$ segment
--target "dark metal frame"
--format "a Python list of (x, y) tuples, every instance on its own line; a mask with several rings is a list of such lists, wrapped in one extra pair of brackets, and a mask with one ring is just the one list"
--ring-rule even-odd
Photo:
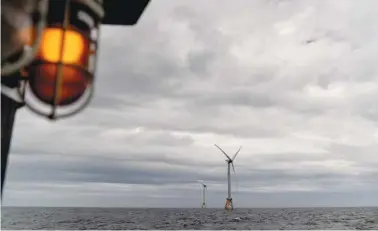
[[(1, 195), (2, 192), (6, 174), (8, 159), (10, 148), (13, 130), (16, 113), (19, 108), (24, 105), (15, 101), (2, 93), (1, 96)], [(6, 86), (10, 88), (15, 88), (18, 84), (18, 79), (16, 75), (11, 77), (6, 77), (1, 79), (1, 83)]]

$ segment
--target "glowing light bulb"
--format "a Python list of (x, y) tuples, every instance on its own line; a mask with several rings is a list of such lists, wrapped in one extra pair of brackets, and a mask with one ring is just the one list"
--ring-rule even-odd
[[(40, 56), (44, 61), (51, 62), (57, 62), (61, 61), (65, 64), (74, 64), (79, 63), (82, 56), (84, 52), (85, 41), (82, 35), (78, 32), (71, 30), (64, 31), (59, 28), (46, 28), (42, 37), (41, 45)], [(61, 58), (61, 51), (63, 47), (63, 55)], [(64, 43), (62, 47), (62, 45), (64, 39)], [(65, 34), (63, 38), (63, 33)]]

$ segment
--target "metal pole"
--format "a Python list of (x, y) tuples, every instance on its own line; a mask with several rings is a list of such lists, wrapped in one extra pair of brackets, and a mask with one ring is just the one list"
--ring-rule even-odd
[[(17, 102), (2, 93), (1, 94), (1, 198), (3, 194), (3, 188), (5, 180), (8, 160), (11, 142), (13, 132), (13, 128), (15, 117), (17, 110), (21, 105)], [(2, 80), (2, 84), (9, 87), (13, 87), (17, 86), (18, 82), (15, 78), (4, 77)], [(5, 80), (3, 79), (8, 78)]]
[(232, 198), (231, 197), (231, 184), (230, 169), (230, 161), (228, 164), (228, 199)]
[(206, 187), (203, 187), (203, 202), (205, 205), (206, 201)]

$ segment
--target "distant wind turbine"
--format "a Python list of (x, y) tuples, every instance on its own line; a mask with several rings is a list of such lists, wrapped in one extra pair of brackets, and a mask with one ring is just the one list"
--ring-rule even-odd
[(205, 184), (201, 181), (198, 182), (202, 185), (202, 208), (206, 208), (206, 195), (207, 185)]
[(240, 147), (237, 152), (236, 152), (232, 158), (223, 150), (218, 146), (219, 145), (214, 144), (226, 157), (227, 158), (226, 160), (228, 167), (227, 175), (228, 179), (228, 196), (226, 200), (225, 207), (226, 210), (233, 210), (233, 205), (231, 193), (231, 182), (230, 165), (232, 165), (233, 172), (235, 175), (235, 169), (234, 164), (233, 164), (236, 157), (240, 151), (242, 147), (241, 145)]

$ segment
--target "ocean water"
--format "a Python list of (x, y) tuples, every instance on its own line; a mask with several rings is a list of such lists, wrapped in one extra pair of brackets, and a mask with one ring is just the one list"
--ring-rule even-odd
[(160, 229), (164, 230), (171, 229), (205, 229), (209, 230), (222, 229), (261, 229), (265, 230), (270, 229), (302, 229), (335, 229), (339, 230), (352, 229), (378, 229), (378, 208), (298, 208), (264, 209), (257, 208), (251, 209), (236, 209), (230, 213), (221, 209), (143, 209), (111, 208), (6, 208), (2, 208), (2, 229), (51, 229), (67, 230), (90, 229), (94, 230), (131, 229)]

